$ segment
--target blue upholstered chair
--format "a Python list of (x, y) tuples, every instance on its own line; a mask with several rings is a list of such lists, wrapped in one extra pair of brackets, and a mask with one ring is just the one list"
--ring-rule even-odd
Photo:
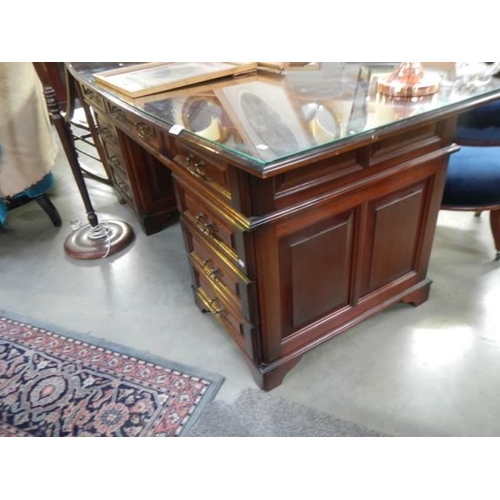
[(496, 250), (495, 260), (500, 261), (500, 100), (463, 114), (459, 118), (455, 138), (455, 142), (462, 147), (457, 153), (451, 155), (448, 170), (442, 203), (442, 209), (472, 211), (479, 215), (483, 211), (490, 211), (490, 223)]
[(62, 220), (57, 209), (45, 192), (51, 189), (54, 184), (54, 177), (52, 173), (49, 173), (37, 183), (7, 200), (0, 198), (0, 227), (7, 227), (7, 212), (19, 207), (33, 200), (35, 200), (48, 216), (56, 228), (62, 226)]
[(455, 143), (468, 146), (500, 146), (500, 100), (498, 100), (465, 113), (459, 116), (455, 136)]

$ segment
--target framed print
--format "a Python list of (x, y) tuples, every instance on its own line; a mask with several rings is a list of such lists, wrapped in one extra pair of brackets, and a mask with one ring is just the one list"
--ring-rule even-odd
[(284, 74), (286, 71), (290, 63), (286, 62), (259, 62), (257, 63), (259, 71), (280, 74)]
[(154, 99), (143, 102), (136, 107), (142, 109), (153, 117), (172, 125), (177, 124), (182, 125), (182, 109), (187, 97), (185, 96), (179, 96), (166, 99)]
[(289, 62), (287, 68), (289, 70), (298, 70), (302, 71), (307, 70), (316, 70), (316, 71), (321, 69), (321, 63), (319, 62)]
[(342, 122), (342, 116), (337, 110), (333, 103), (329, 102), (315, 102), (307, 104), (303, 107), (303, 113), (307, 118), (307, 122), (316, 144), (324, 144), (340, 138), (344, 135), (344, 125)]
[(257, 62), (258, 70), (264, 72), (279, 74), (284, 74), (288, 71), (297, 70), (318, 70), (322, 67), (320, 62)]
[(365, 93), (373, 98), (377, 92), (377, 85), (380, 78), (385, 78), (391, 74), (397, 64), (393, 62), (379, 62), (377, 63), (361, 63), (357, 81), (357, 86), (358, 90), (363, 85), (368, 87)]
[(152, 116), (170, 124), (180, 125), (186, 130), (214, 142), (225, 142), (232, 131), (233, 127), (222, 105), (215, 94), (214, 89), (229, 84), (226, 82), (216, 82), (179, 89), (159, 94), (156, 94), (135, 99), (134, 103), (138, 108), (142, 109)]
[(157, 62), (140, 64), (93, 74), (96, 81), (101, 84), (109, 87), (129, 97), (135, 98), (219, 78), (255, 71), (257, 67), (257, 63), (209, 62)]
[(308, 134), (300, 117), (289, 98), (285, 87), (281, 84), (281, 80), (267, 79), (262, 77), (236, 84), (228, 85), (215, 90), (216, 94), (235, 127), (252, 154), (263, 160), (273, 160), (312, 147), (314, 143)]

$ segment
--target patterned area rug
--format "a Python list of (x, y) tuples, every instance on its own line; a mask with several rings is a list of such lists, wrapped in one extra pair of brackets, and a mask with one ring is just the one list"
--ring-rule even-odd
[(194, 423), (206, 404), (212, 400), (223, 381), (221, 376), (204, 374), (149, 355), (131, 353), (122, 347), (99, 341), (91, 343), (74, 334), (62, 335), (57, 330), (34, 326), (0, 310), (0, 436), (130, 436), (159, 437), (183, 435)]

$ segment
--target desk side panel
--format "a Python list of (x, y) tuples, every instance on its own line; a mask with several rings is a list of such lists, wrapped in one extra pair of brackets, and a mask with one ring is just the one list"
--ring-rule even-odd
[(264, 361), (268, 363), (305, 351), (397, 301), (404, 300), (404, 295), (420, 287), (428, 287), (429, 282), (426, 277), (432, 238), (446, 171), (448, 148), (394, 167), (393, 173), (381, 179), (359, 185), (344, 186), (341, 195), (325, 200), (267, 225), (255, 233), (261, 330)]

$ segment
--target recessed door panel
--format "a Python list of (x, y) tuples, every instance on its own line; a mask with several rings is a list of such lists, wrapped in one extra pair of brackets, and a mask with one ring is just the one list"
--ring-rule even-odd
[(334, 216), (281, 238), (279, 249), (281, 263), (280, 270), (285, 328), (283, 337), (327, 314), (347, 305), (349, 301), (353, 235), (353, 213), (350, 212)]
[(415, 269), (415, 263), (418, 247), (419, 235), (424, 205), (424, 182), (368, 203), (368, 216), (367, 235), (365, 252), (362, 293), (363, 295), (383, 286)]

